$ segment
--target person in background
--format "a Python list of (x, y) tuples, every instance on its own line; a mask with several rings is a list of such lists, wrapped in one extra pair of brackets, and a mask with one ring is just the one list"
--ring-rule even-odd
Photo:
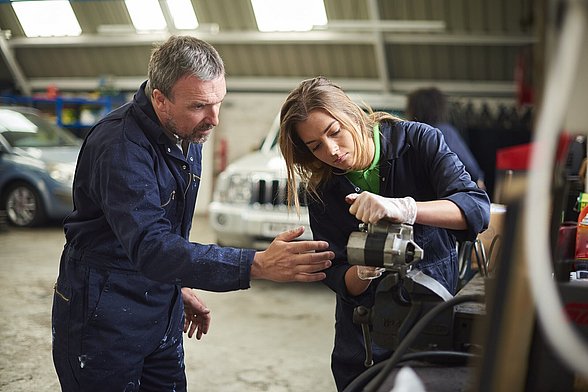
[[(335, 255), (332, 266), (325, 271), (327, 276), (323, 282), (336, 293), (335, 340), (331, 365), (338, 390), (342, 390), (364, 370), (365, 352), (361, 326), (353, 323), (353, 309), (358, 306), (373, 307), (375, 290), (383, 271), (374, 267), (352, 266), (346, 260), (346, 245), (350, 234), (358, 229), (360, 222), (374, 223), (382, 219), (414, 225), (414, 239), (424, 250), (424, 258), (415, 266), (443, 285), (451, 294), (455, 293), (458, 280), (458, 261), (455, 247), (456, 239), (473, 241), (488, 226), (490, 217), (490, 202), (487, 194), (474, 183), (457, 157), (447, 146), (440, 131), (426, 124), (405, 121), (383, 112), (362, 111), (341, 89), (323, 76), (304, 81), (290, 93), (281, 109), (279, 145), (286, 162), (288, 177), (288, 205), (296, 207), (299, 213), (298, 186), (302, 183), (307, 192), (311, 228), (315, 240), (327, 241)], [(390, 357), (391, 352), (373, 345), (374, 363)]]
[(416, 90), (408, 94), (405, 112), (405, 117), (410, 121), (416, 121), (428, 124), (437, 128), (442, 132), (446, 143), (452, 151), (456, 153), (465, 166), (467, 171), (480, 188), (486, 190), (484, 182), (484, 174), (474, 156), (456, 128), (447, 121), (447, 97), (438, 89), (433, 87)]
[(132, 101), (113, 111), (95, 125), (85, 140), (78, 159), (73, 186), (74, 211), (64, 220), (66, 243), (62, 254), (53, 302), (52, 316), (54, 365), (63, 391), (186, 391), (186, 382), (182, 330), (199, 339), (210, 326), (210, 312), (191, 288), (222, 292), (249, 288), (251, 279), (312, 282), (323, 279), (334, 255), (331, 251), (316, 253), (329, 245), (323, 241), (291, 242), (303, 233), (303, 227), (279, 234), (265, 251), (229, 248), (189, 242), (189, 235), (202, 173), (202, 146), (218, 123), (219, 110), (226, 94), (224, 65), (217, 51), (205, 42), (190, 36), (173, 36), (152, 51), (148, 67), (148, 80), (140, 86)]

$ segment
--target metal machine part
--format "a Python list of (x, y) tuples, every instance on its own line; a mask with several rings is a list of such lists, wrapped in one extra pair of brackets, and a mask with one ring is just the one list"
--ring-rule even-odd
[(348, 239), (347, 250), (348, 262), (353, 265), (363, 265), (387, 268), (385, 270), (399, 272), (402, 278), (409, 272), (414, 264), (421, 260), (423, 254), (423, 250), (414, 241), (412, 226), (405, 224), (400, 224), (384, 221), (380, 221), (375, 224), (360, 224), (358, 232), (353, 232)]
[[(355, 323), (361, 324), (366, 344), (366, 368), (372, 365), (371, 339), (380, 347), (390, 350), (395, 350), (417, 322), (421, 318), (438, 304), (452, 298), (451, 294), (435, 280), (424, 275), (417, 269), (413, 269), (414, 264), (421, 260), (424, 252), (414, 241), (413, 227), (409, 225), (380, 221), (375, 224), (361, 224), (358, 232), (354, 232), (350, 235), (347, 246), (347, 255), (349, 264), (384, 267), (389, 273), (380, 280), (376, 289), (374, 306), (370, 309), (361, 306), (355, 309), (353, 319)], [(414, 348), (428, 350), (453, 350), (453, 335), (454, 317), (453, 308), (437, 317), (415, 342)]]

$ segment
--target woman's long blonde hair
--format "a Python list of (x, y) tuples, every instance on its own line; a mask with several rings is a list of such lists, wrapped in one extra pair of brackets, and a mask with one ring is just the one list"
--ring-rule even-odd
[(374, 112), (366, 105), (366, 112), (350, 99), (340, 87), (323, 77), (318, 77), (304, 81), (289, 94), (281, 109), (280, 118), (280, 130), (278, 143), (286, 163), (287, 171), (287, 199), (289, 208), (294, 206), (299, 215), (300, 205), (296, 175), (300, 177), (302, 187), (313, 197), (320, 199), (317, 192), (317, 188), (328, 181), (333, 174), (333, 168), (317, 159), (299, 137), (296, 128), (298, 123), (306, 121), (313, 110), (321, 109), (327, 112), (340, 123), (342, 127), (350, 132), (352, 137), (356, 154), (354, 165), (349, 171), (360, 170), (369, 166), (374, 158), (369, 153), (368, 143), (373, 139), (373, 127), (382, 120), (389, 119), (396, 120), (400, 119), (385, 112)]

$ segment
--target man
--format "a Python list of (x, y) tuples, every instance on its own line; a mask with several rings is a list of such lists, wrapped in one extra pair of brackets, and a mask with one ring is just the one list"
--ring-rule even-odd
[(54, 363), (63, 391), (182, 391), (186, 389), (182, 341), (182, 329), (199, 338), (207, 331), (210, 320), (209, 310), (190, 288), (218, 291), (247, 289), (251, 279), (267, 279), (275, 281), (317, 281), (326, 277), (322, 270), (331, 265), (332, 252), (312, 252), (328, 248), (328, 243), (316, 241), (290, 242), (302, 234), (303, 228), (281, 233), (263, 252), (190, 243), (188, 239), (201, 175), (201, 149), (218, 120), (219, 109), (226, 93), (224, 65), (216, 49), (195, 37), (173, 37), (153, 51), (148, 68), (148, 80), (140, 87), (132, 101), (115, 110), (99, 122), (87, 136), (79, 156), (74, 183), (74, 211), (64, 222), (66, 240), (55, 290), (52, 318)]
[(405, 112), (406, 118), (411, 121), (416, 121), (428, 124), (437, 128), (441, 131), (448, 146), (458, 157), (461, 160), (472, 179), (481, 189), (486, 190), (484, 179), (484, 173), (481, 169), (476, 159), (463, 139), (459, 132), (454, 126), (447, 122), (447, 98), (443, 92), (436, 88), (433, 87), (414, 90), (408, 94)]

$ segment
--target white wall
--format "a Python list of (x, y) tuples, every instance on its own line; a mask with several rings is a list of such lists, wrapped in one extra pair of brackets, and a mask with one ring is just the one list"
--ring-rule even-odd
[(227, 164), (231, 163), (240, 157), (260, 147), (263, 140), (287, 96), (287, 93), (247, 93), (229, 92), (222, 103), (219, 119), (219, 125), (215, 127), (209, 140), (204, 144), (203, 153), (203, 168), (201, 184), (196, 207), (196, 214), (206, 214), (208, 204), (210, 203), (215, 179), (219, 171), (220, 160), (218, 154), (222, 138), (226, 138), (227, 146)]

